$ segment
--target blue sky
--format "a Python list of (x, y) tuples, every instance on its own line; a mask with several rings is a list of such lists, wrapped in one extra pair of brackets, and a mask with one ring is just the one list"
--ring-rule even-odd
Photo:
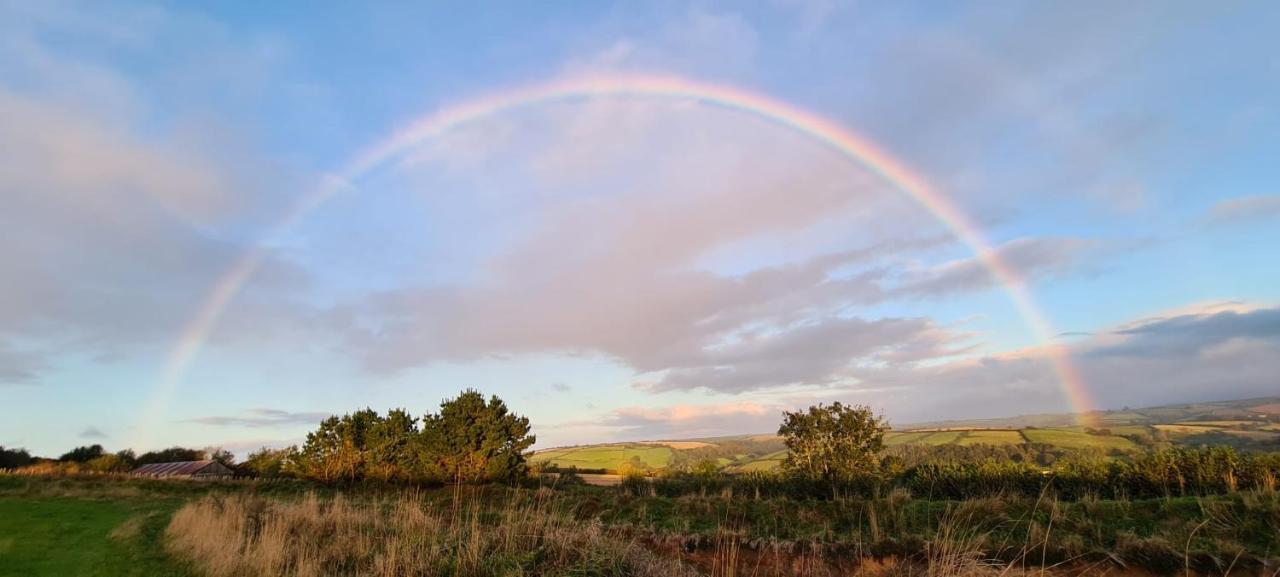
[[(541, 445), (772, 431), (781, 410), (832, 399), (873, 404), (897, 422), (1070, 410), (1045, 351), (1065, 346), (1099, 407), (1267, 395), (1280, 391), (1280, 266), (1280, 39), (1280, 10), (1273, 3), (844, 3), (825, 0), (781, 0), (755, 3), (515, 3), (480, 6), (0, 2), (0, 279), (0, 443), (52, 455), (86, 442), (145, 449), (176, 444), (247, 449), (296, 443), (322, 415), (368, 407), (425, 412), (466, 386), (498, 394), (533, 421)], [(1042, 343), (971, 251), (917, 203), (867, 169), (788, 127), (688, 99), (600, 97), (566, 100), (489, 115), (417, 144), (275, 235), (295, 199), (412, 120), (477, 97), (560, 79), (664, 74), (751, 91), (820, 115), (895, 157), (961, 208), (1021, 277), (1059, 336)], [(194, 359), (172, 379), (173, 397), (157, 406), (167, 360), (220, 277), (256, 246), (266, 258), (223, 313)]]

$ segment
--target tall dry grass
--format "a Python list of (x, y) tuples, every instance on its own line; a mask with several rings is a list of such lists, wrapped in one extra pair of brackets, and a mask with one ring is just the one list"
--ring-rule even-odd
[(606, 528), (596, 522), (580, 522), (547, 490), (530, 497), (514, 493), (495, 502), (491, 495), (457, 493), (452, 501), (430, 502), (411, 492), (394, 498), (356, 502), (340, 496), (325, 500), (311, 493), (296, 501), (270, 500), (248, 495), (208, 496), (183, 506), (173, 517), (167, 531), (170, 551), (191, 560), (198, 570), (209, 577), (250, 576), (293, 576), (300, 577), (350, 575), (390, 576), (421, 575), (493, 576), (500, 575), (622, 575), (646, 577), (694, 575), (693, 571), (677, 561), (660, 558), (618, 530)]

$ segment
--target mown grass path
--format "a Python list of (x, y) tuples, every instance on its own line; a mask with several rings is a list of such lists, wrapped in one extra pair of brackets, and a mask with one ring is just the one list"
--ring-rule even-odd
[(175, 562), (165, 554), (162, 542), (165, 525), (181, 500), (123, 499), (104, 500), (69, 497), (32, 497), (0, 496), (0, 576), (44, 577), (83, 576), (144, 576), (173, 577), (189, 575), (181, 563)]

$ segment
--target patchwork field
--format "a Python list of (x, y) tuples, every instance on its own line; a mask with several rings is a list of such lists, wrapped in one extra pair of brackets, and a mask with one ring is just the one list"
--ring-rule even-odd
[(1217, 427), (1195, 424), (1157, 424), (1152, 426), (1157, 430), (1165, 432), (1174, 435), (1178, 435), (1197, 434), (1222, 430), (1222, 427)]
[(1127, 437), (1115, 436), (1092, 435), (1081, 431), (1066, 429), (1027, 429), (1021, 432), (1029, 442), (1042, 443), (1069, 450), (1088, 449), (1096, 449), (1109, 450), (1113, 449), (1128, 450), (1136, 449), (1137, 445)]
[(635, 459), (645, 468), (660, 469), (667, 467), (673, 458), (675, 449), (664, 445), (660, 446), (638, 443), (599, 445), (553, 449), (536, 453), (533, 459), (533, 463), (544, 463), (564, 468), (595, 469), (618, 470)]
[(956, 442), (961, 445), (968, 445), (983, 444), (996, 445), (1017, 444), (1026, 442), (1026, 440), (1020, 431), (1007, 430), (974, 430), (965, 432)]
[[(890, 431), (885, 437), (886, 447), (897, 448), (911, 445), (948, 446), (1043, 444), (1062, 451), (1096, 450), (1101, 452), (1134, 451), (1144, 446), (1165, 443), (1193, 445), (1207, 443), (1268, 450), (1280, 449), (1280, 402), (1275, 399), (1248, 400), (1190, 404), (1094, 413), (1097, 430), (1079, 426), (1072, 415), (1034, 415), (1011, 418), (924, 424)], [(565, 468), (618, 470), (635, 459), (652, 471), (710, 461), (729, 472), (763, 471), (777, 469), (787, 454), (774, 434), (759, 434), (728, 437), (620, 443), (541, 450), (535, 456), (533, 461)]]

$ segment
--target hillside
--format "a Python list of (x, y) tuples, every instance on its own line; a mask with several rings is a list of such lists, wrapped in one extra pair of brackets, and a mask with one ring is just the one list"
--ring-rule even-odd
[[(1163, 445), (1226, 445), (1246, 449), (1280, 449), (1280, 396), (1256, 399), (1184, 404), (1095, 412), (1092, 416), (1099, 424), (1097, 428), (1078, 427), (1076, 414), (1038, 414), (995, 419), (965, 420), (919, 423), (897, 427), (886, 435), (886, 445), (893, 451), (916, 445), (938, 446), (1009, 445), (1038, 444), (1063, 453), (1090, 449), (1117, 454)], [(615, 472), (650, 471), (689, 467), (708, 461), (731, 473), (777, 469), (787, 454), (781, 439), (769, 433), (709, 438), (613, 443), (554, 448), (536, 451), (531, 461), (551, 466)]]

